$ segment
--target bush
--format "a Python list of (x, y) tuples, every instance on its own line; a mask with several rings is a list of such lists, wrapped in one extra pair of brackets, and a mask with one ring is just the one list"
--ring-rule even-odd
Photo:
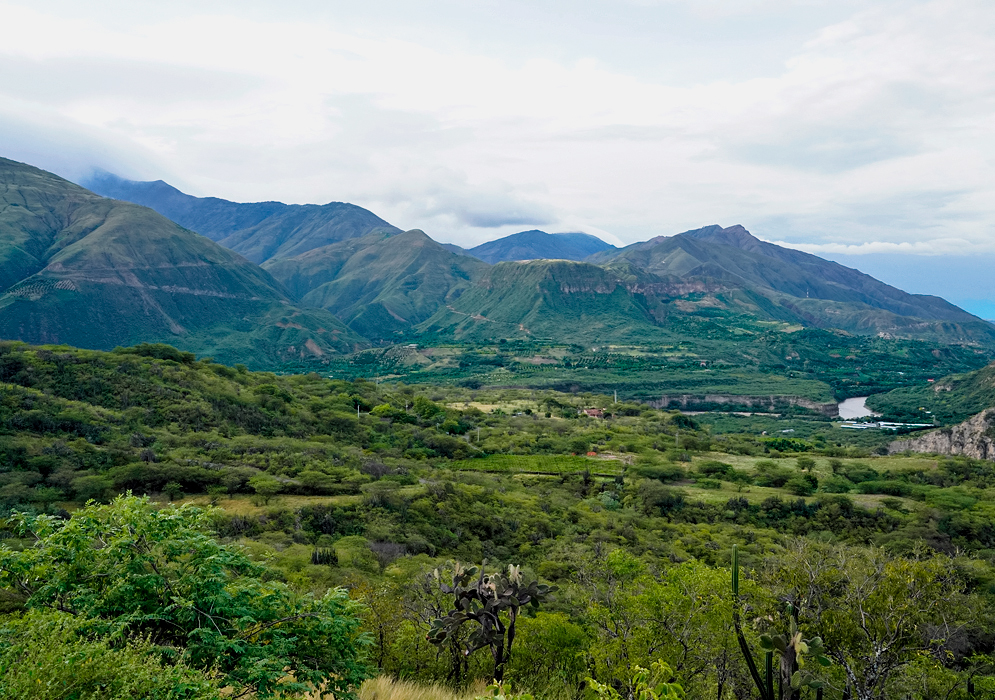
[(814, 493), (818, 486), (818, 479), (813, 475), (809, 473), (795, 475), (785, 484), (785, 488), (794, 495), (799, 496), (809, 496)]
[(710, 460), (700, 463), (697, 467), (697, 471), (702, 474), (708, 476), (721, 477), (730, 475), (734, 470), (732, 466), (728, 464), (718, 461)]
[(853, 487), (853, 483), (844, 477), (832, 476), (821, 481), (821, 490), (827, 493), (849, 493)]
[(669, 463), (671, 464), (653, 465), (638, 465), (631, 470), (638, 475), (646, 478), (653, 479), (663, 482), (671, 482), (678, 481), (686, 477), (686, 472), (684, 468), (677, 464)]
[(196, 358), (194, 353), (181, 351), (169, 345), (156, 343), (143, 343), (129, 348), (116, 348), (115, 352), (126, 354), (132, 354), (156, 359), (173, 361), (179, 363), (189, 365), (193, 364)]
[(0, 631), (0, 698), (31, 698), (35, 700), (183, 700), (212, 700), (221, 697), (218, 686), (201, 672), (191, 668), (182, 661), (163, 662), (160, 651), (141, 637), (123, 645), (92, 634), (90, 621), (64, 613), (34, 610), (19, 618), (8, 618)]
[(756, 463), (756, 473), (753, 482), (760, 486), (781, 488), (786, 485), (797, 474), (786, 468), (782, 467), (769, 460), (765, 460)]
[(845, 467), (843, 471), (844, 476), (852, 482), (857, 483), (874, 480), (878, 478), (879, 474), (873, 468), (861, 463), (855, 463)]
[[(154, 635), (158, 646), (176, 649), (178, 657), (195, 668), (216, 670), (226, 685), (254, 692), (257, 698), (271, 698), (280, 693), (308, 692), (325, 683), (339, 697), (350, 697), (350, 688), (365, 678), (365, 668), (361, 663), (358, 609), (344, 590), (330, 590), (322, 599), (296, 593), (282, 583), (264, 579), (267, 570), (251, 561), (241, 548), (222, 545), (207, 535), (210, 514), (190, 506), (154, 508), (147, 498), (119, 497), (107, 506), (90, 504), (63, 522), (53, 516), (14, 515), (14, 527), (35, 537), (35, 545), (19, 551), (0, 545), (0, 586), (27, 596), (27, 607), (58, 609), (90, 622), (90, 628), (118, 639)], [(297, 680), (287, 681), (290, 672)]]

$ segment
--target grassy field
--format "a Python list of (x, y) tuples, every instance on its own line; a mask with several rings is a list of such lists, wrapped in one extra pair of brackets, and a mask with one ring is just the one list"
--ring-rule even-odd
[(622, 474), (624, 465), (619, 460), (567, 455), (491, 455), (486, 458), (455, 461), (448, 467), (457, 471), (472, 471), (506, 473), (537, 473), (560, 474), (589, 472), (603, 474)]

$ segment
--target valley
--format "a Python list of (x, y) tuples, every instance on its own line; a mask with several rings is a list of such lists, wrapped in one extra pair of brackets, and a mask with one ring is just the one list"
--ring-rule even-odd
[[(0, 697), (30, 697), (39, 677), (70, 684), (65, 659), (86, 649), (85, 683), (172, 698), (313, 698), (463, 700), (617, 700), (647, 692), (645, 674), (694, 698), (761, 698), (776, 679), (786, 698), (975, 698), (994, 693), (995, 480), (991, 428), (995, 326), (935, 297), (908, 294), (850, 268), (759, 240), (741, 226), (710, 226), (617, 248), (586, 234), (525, 231), (466, 250), (396, 226), (353, 204), (242, 203), (188, 196), (163, 182), (135, 183), (104, 173), (87, 182), (100, 195), (28, 165), (0, 159), (0, 336)], [(883, 420), (922, 427), (852, 429), (870, 411)], [(753, 654), (772, 669), (760, 679)]]

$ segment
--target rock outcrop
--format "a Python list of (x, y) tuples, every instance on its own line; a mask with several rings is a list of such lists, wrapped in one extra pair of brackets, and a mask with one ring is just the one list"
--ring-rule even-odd
[(889, 447), (889, 453), (913, 452), (956, 455), (962, 455), (976, 459), (995, 460), (995, 409), (987, 409), (964, 422), (952, 427), (940, 429), (912, 439), (892, 442)]

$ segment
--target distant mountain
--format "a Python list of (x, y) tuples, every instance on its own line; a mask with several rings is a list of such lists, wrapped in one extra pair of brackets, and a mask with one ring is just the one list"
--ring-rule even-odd
[(275, 257), (291, 257), (325, 245), (379, 231), (395, 233), (401, 231), (367, 210), (352, 204), (335, 202), (323, 205), (289, 205), (277, 202), (238, 203), (212, 197), (200, 198), (185, 194), (163, 181), (139, 182), (124, 179), (110, 173), (100, 172), (83, 181), (83, 185), (100, 195), (147, 206), (184, 227), (201, 234), (240, 254), (258, 264)]
[(945, 342), (993, 344), (995, 327), (938, 298), (907, 294), (861, 273), (813, 256), (759, 241), (741, 227), (722, 228), (714, 226), (595, 254), (585, 262), (543, 261), (498, 264), (453, 303), (443, 308), (419, 327), (425, 332), (462, 338), (519, 337), (600, 342), (629, 342), (701, 334), (703, 325), (719, 324), (723, 333), (742, 332), (744, 338), (760, 330), (756, 323), (775, 322), (803, 327), (832, 328), (863, 335), (928, 339)]
[(271, 276), (240, 256), (142, 206), (104, 198), (52, 174), (15, 161), (0, 160), (0, 337), (36, 343), (64, 343), (86, 348), (105, 349), (147, 341), (162, 341), (225, 361), (266, 367), (287, 359), (350, 351), (365, 343), (328, 312), (296, 308)]
[(771, 290), (800, 299), (815, 299), (862, 304), (901, 316), (972, 324), (980, 319), (938, 297), (908, 294), (858, 271), (804, 252), (785, 248), (759, 240), (740, 225), (724, 228), (714, 225), (667, 237), (659, 237), (614, 251), (602, 251), (592, 256), (588, 261), (606, 264), (624, 262), (658, 275), (671, 275), (683, 278), (705, 278), (734, 286)]
[[(287, 205), (274, 202), (243, 204), (188, 196), (162, 182), (136, 183), (105, 174), (91, 181), (98, 191), (152, 205), (162, 213), (263, 265), (303, 308), (339, 324), (337, 338), (349, 333), (349, 342), (360, 342), (359, 335), (382, 341), (396, 338), (398, 333), (421, 332), (442, 339), (542, 338), (549, 341), (639, 343), (703, 337), (743, 338), (776, 326), (831, 328), (857, 334), (924, 339), (945, 342), (995, 344), (995, 327), (937, 297), (909, 294), (852, 269), (814, 256), (761, 241), (741, 226), (710, 226), (617, 249), (594, 236), (524, 231), (468, 250), (435, 242), (419, 231), (401, 232), (370, 212), (349, 204)], [(177, 228), (128, 252), (126, 256), (155, 260), (149, 270), (187, 269), (177, 247), (191, 260), (216, 259), (220, 251), (201, 238), (178, 240)], [(17, 283), (41, 264), (25, 247), (12, 244), (0, 274)], [(268, 289), (252, 296), (289, 305), (279, 285), (260, 269), (238, 267), (239, 259), (230, 255), (226, 261)], [(37, 322), (64, 333), (75, 319)], [(155, 286), (162, 289), (195, 288), (193, 281)], [(284, 328), (318, 329), (316, 325), (281, 321)], [(163, 220), (129, 229), (165, 230)], [(153, 214), (137, 208), (129, 211), (129, 221)], [(79, 263), (79, 270), (102, 267), (95, 259)], [(196, 326), (200, 318), (176, 322), (184, 329)], [(228, 283), (217, 282), (217, 293), (226, 296)], [(125, 206), (104, 200), (105, 208)], [(46, 268), (48, 276), (62, 268)], [(227, 320), (249, 316), (228, 314)]]
[(358, 333), (372, 339), (389, 339), (398, 331), (409, 330), (466, 290), (487, 270), (488, 265), (472, 257), (456, 254), (418, 230), (397, 234), (375, 233), (323, 247), (289, 259), (273, 259), (263, 266), (305, 305), (325, 309), (336, 315)]
[(600, 251), (614, 250), (615, 247), (592, 235), (581, 233), (563, 233), (551, 234), (538, 230), (531, 230), (514, 234), (468, 249), (467, 253), (484, 261), (493, 264), (504, 261), (518, 261), (542, 259), (582, 260)]

